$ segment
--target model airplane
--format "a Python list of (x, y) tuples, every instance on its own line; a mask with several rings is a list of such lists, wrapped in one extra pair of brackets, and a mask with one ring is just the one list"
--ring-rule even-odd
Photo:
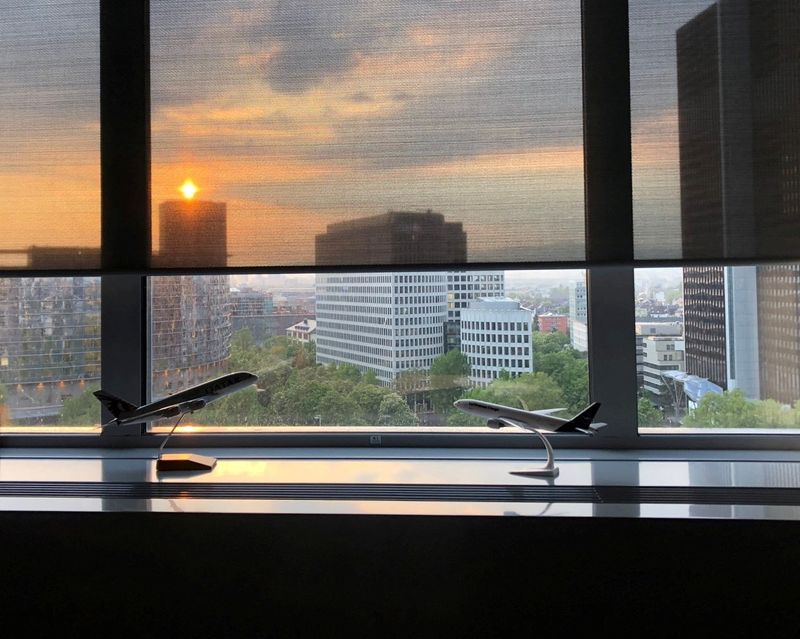
[(160, 471), (210, 470), (216, 463), (216, 458), (190, 453), (162, 453), (163, 449), (184, 415), (201, 409), (211, 402), (255, 383), (258, 377), (250, 372), (235, 372), (184, 390), (160, 400), (137, 407), (129, 402), (102, 390), (93, 393), (115, 418), (103, 425), (103, 432), (113, 429), (115, 425), (148, 422), (164, 418), (178, 417), (178, 419), (159, 447), (156, 469)]
[(487, 426), (498, 428), (504, 425), (518, 425), (522, 427), (550, 432), (565, 433), (578, 432), (590, 435), (594, 435), (598, 430), (607, 424), (592, 422), (600, 407), (600, 403), (595, 402), (569, 420), (553, 416), (552, 413), (564, 410), (559, 408), (531, 411), (523, 410), (473, 399), (461, 399), (454, 403), (455, 407), (467, 413), (476, 415), (487, 419)]
[(103, 390), (97, 390), (93, 393), (115, 418), (104, 426), (148, 422), (165, 418), (179, 417), (186, 413), (191, 413), (201, 409), (213, 401), (255, 383), (258, 377), (250, 372), (234, 372), (179, 392), (157, 401), (138, 406)]

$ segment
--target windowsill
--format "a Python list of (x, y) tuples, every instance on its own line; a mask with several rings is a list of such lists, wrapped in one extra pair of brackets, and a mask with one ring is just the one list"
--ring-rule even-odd
[(188, 512), (219, 513), (282, 513), (351, 514), (599, 517), (800, 520), (800, 452), (642, 450), (638, 451), (558, 450), (555, 457), (561, 474), (555, 479), (517, 477), (509, 473), (541, 465), (542, 451), (514, 450), (427, 449), (311, 448), (249, 449), (192, 449), (219, 458), (215, 469), (205, 472), (156, 473), (154, 449), (5, 449), (0, 452), (0, 510)]

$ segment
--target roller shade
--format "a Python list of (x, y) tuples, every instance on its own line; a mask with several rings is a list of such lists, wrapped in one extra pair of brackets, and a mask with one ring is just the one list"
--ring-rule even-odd
[(800, 253), (800, 23), (800, 4), (791, 0), (681, 0), (674, 2), (631, 0), (630, 5), (632, 149), (635, 252), (638, 259), (729, 260), (796, 259)]
[[(796, 260), (800, 198), (800, 119), (798, 77), (800, 10), (792, 1), (720, 0), (553, 2), (542, 0), (333, 1), (161, 0), (115, 3), (93, 1), (14, 2), (2, 27), (3, 175), (0, 270), (194, 272), (434, 265), (589, 266), (611, 263), (642, 264)], [(142, 20), (125, 20), (134, 5)]]
[(11, 0), (3, 3), (3, 17), (0, 25), (0, 268), (98, 268), (100, 264), (100, 72), (98, 4), (95, 0)]

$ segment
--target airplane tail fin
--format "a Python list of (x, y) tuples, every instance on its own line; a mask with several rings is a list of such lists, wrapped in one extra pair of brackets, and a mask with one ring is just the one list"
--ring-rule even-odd
[(116, 419), (122, 412), (128, 412), (136, 409), (136, 406), (125, 400), (102, 390), (94, 391), (94, 394), (97, 398), (109, 411)]
[(605, 424), (591, 424), (601, 405), (599, 402), (594, 402), (589, 406), (569, 421), (565, 423), (555, 430), (555, 432), (565, 433), (574, 432), (580, 432), (592, 435)]

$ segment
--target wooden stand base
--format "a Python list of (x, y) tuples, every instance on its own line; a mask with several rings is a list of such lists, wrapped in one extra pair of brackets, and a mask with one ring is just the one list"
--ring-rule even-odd
[(172, 471), (211, 470), (215, 465), (217, 460), (213, 457), (187, 453), (170, 453), (168, 454), (161, 454), (157, 460), (156, 467), (157, 471)]

